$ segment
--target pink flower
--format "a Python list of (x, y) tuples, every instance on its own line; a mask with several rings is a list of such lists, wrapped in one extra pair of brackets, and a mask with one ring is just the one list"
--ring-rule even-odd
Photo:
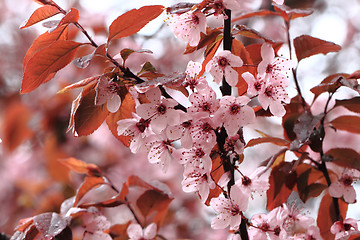
[(286, 212), (281, 207), (277, 207), (267, 214), (257, 214), (252, 217), (251, 222), (257, 227), (249, 227), (248, 231), (250, 239), (259, 240), (268, 239), (267, 234), (271, 240), (288, 239), (286, 232), (282, 227), (283, 222), (286, 216)]
[(251, 96), (256, 96), (261, 90), (263, 85), (265, 85), (265, 83), (264, 79), (263, 79), (258, 76), (256, 78), (251, 74), (252, 73), (246, 72), (242, 74), (242, 76), (247, 83), (248, 85), (247, 93)]
[(244, 149), (245, 146), (243, 142), (240, 141), (240, 136), (237, 134), (236, 134), (232, 136), (227, 138), (225, 141), (224, 148), (225, 151), (234, 153), (238, 154), (238, 155), (243, 153)]
[(134, 118), (130, 119), (124, 119), (117, 122), (118, 126), (117, 128), (118, 134), (119, 135), (129, 136), (132, 137), (130, 145), (130, 148), (131, 152), (135, 153), (139, 150), (142, 145), (143, 147), (147, 137), (151, 135), (152, 131), (149, 129), (150, 119), (145, 120), (134, 113), (133, 114)]
[(296, 234), (293, 239), (296, 240), (322, 240), (322, 238), (320, 234), (319, 228), (315, 226), (311, 226), (307, 228), (307, 232), (306, 233)]
[(282, 85), (275, 83), (272, 84), (268, 82), (266, 82), (266, 84), (262, 86), (262, 88), (259, 94), (258, 99), (263, 109), (265, 110), (269, 108), (271, 113), (275, 116), (281, 117), (285, 115), (286, 111), (282, 103), (290, 103), (290, 99)]
[(288, 59), (276, 57), (273, 49), (271, 44), (267, 43), (264, 43), (261, 48), (261, 54), (262, 60), (259, 64), (257, 70), (260, 77), (267, 81), (279, 83), (281, 86), (286, 87), (288, 86), (288, 78), (287, 73), (293, 66), (293, 62)]
[(192, 137), (193, 143), (199, 144), (200, 145), (205, 144), (212, 148), (216, 143), (216, 135), (214, 131), (217, 127), (217, 126), (213, 121), (211, 118), (207, 117), (204, 118), (194, 119), (194, 123), (192, 125), (190, 132)]
[(148, 161), (153, 164), (157, 164), (161, 165), (163, 173), (164, 172), (166, 172), (168, 168), (170, 162), (172, 158), (171, 153), (173, 150), (173, 146), (172, 148), (171, 141), (167, 138), (166, 138), (165, 134), (161, 134), (159, 135), (151, 135), (146, 141), (146, 146), (148, 149)]
[(354, 169), (353, 169), (345, 171), (342, 176), (336, 181), (331, 184), (329, 188), (329, 193), (332, 197), (339, 198), (343, 196), (345, 201), (349, 203), (354, 203), (356, 200), (356, 194), (355, 190), (352, 185), (354, 181), (356, 181), (360, 176), (360, 172)]
[(223, 123), (226, 130), (229, 136), (234, 136), (242, 126), (244, 126), (254, 121), (255, 119), (255, 114), (252, 108), (246, 105), (250, 100), (247, 96), (241, 96), (236, 98), (232, 96), (225, 96), (220, 99), (220, 106), (219, 110), (215, 113), (214, 118), (219, 120)]
[(266, 191), (269, 187), (269, 183), (266, 181), (259, 179), (259, 174), (263, 172), (266, 167), (258, 167), (260, 168), (256, 169), (249, 177), (244, 175), (238, 180), (237, 180), (235, 184), (245, 193), (249, 196), (251, 196), (253, 192), (260, 191)]
[(154, 223), (149, 224), (144, 230), (140, 225), (136, 223), (133, 223), (129, 225), (127, 229), (127, 233), (129, 237), (129, 240), (150, 240), (155, 238), (157, 231), (157, 225)]
[(240, 67), (244, 64), (240, 57), (233, 55), (230, 51), (226, 50), (225, 51), (221, 51), (217, 52), (213, 59), (208, 62), (206, 66), (206, 71), (210, 73), (213, 77), (216, 83), (219, 84), (222, 82), (224, 75), (226, 80), (230, 86), (236, 86), (236, 85), (238, 81), (238, 73), (232, 68), (235, 67)]
[(342, 221), (338, 221), (336, 222), (332, 225), (330, 230), (332, 234), (335, 234), (335, 240), (342, 239), (347, 239), (350, 235), (354, 234), (359, 233), (358, 225), (357, 224), (357, 220), (350, 218), (349, 218)]
[(100, 77), (100, 78), (96, 87), (96, 90), (95, 105), (102, 105), (106, 103), (106, 104), (108, 111), (113, 113), (117, 111), (119, 108), (121, 104), (121, 99), (119, 95), (118, 96), (118, 92), (120, 88), (117, 82), (112, 81), (108, 81), (108, 78), (104, 76)]
[(200, 34), (201, 32), (206, 33), (206, 16), (201, 12), (193, 12), (189, 11), (189, 12), (174, 16), (174, 22), (172, 25), (172, 29), (176, 37), (187, 43), (191, 46), (195, 46), (199, 43), (200, 39)]
[(214, 229), (223, 229), (230, 225), (231, 228), (238, 228), (241, 222), (242, 216), (242, 212), (247, 210), (248, 204), (248, 196), (241, 191), (235, 184), (231, 189), (230, 194), (230, 198), (226, 198), (222, 195), (216, 198), (211, 198), (210, 205), (218, 214), (215, 219), (214, 218), (210, 226)]
[(192, 93), (189, 98), (189, 102), (193, 105), (188, 108), (188, 112), (191, 114), (202, 112), (207, 113), (208, 116), (213, 114), (218, 110), (219, 106), (219, 101), (216, 97), (216, 93), (211, 88), (207, 88), (201, 91)]
[(286, 214), (287, 214), (284, 221), (283, 226), (286, 232), (290, 235), (294, 235), (295, 233), (302, 232), (306, 231), (314, 222), (314, 219), (303, 214), (300, 214), (300, 210), (298, 208), (297, 209), (295, 204), (291, 204), (290, 210), (286, 204), (283, 204), (283, 207)]
[(104, 231), (109, 229), (111, 224), (110, 223), (96, 208), (89, 208), (87, 212), (83, 215), (83, 223), (85, 227), (84, 240), (94, 240), (99, 239), (110, 240), (112, 239), (110, 235), (104, 232)]
[(146, 96), (150, 102), (150, 103), (141, 104), (136, 107), (136, 111), (138, 115), (142, 118), (147, 119), (151, 118), (151, 126), (152, 130), (156, 133), (160, 133), (168, 125), (172, 126), (176, 125), (180, 123), (180, 112), (174, 109), (174, 107), (179, 104), (175, 100), (171, 99), (167, 99), (161, 96), (160, 88), (153, 88), (145, 93)]
[(184, 86), (186, 87), (190, 87), (190, 88), (193, 92), (195, 88), (199, 91), (209, 87), (205, 78), (198, 75), (202, 68), (202, 67), (201, 63), (197, 62), (190, 61), (187, 66), (186, 73), (185, 81)]
[(213, 189), (215, 187), (215, 183), (212, 179), (210, 175), (211, 168), (211, 164), (206, 164), (208, 165), (204, 165), (204, 168), (198, 168), (190, 166), (185, 169), (184, 174), (183, 173), (184, 178), (181, 184), (182, 184), (182, 188), (184, 192), (198, 192), (202, 201), (204, 202), (207, 200), (209, 193), (209, 189)]
[(209, 157), (211, 150), (212, 149), (205, 145), (194, 144), (193, 148), (187, 149), (178, 149), (174, 150), (172, 156), (179, 161), (180, 164), (189, 164), (190, 166), (204, 169), (206, 165), (210, 165), (211, 167), (212, 162), (210, 156)]

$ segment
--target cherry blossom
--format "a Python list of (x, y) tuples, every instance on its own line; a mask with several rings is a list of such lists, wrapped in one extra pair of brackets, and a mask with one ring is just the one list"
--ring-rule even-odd
[(199, 43), (200, 39), (200, 34), (201, 32), (206, 33), (206, 16), (201, 12), (194, 12), (190, 11), (179, 15), (174, 15), (174, 20), (172, 25), (172, 29), (176, 37), (187, 43), (191, 46), (195, 46)]
[(258, 99), (263, 109), (265, 110), (269, 108), (270, 112), (274, 115), (280, 117), (284, 116), (286, 112), (284, 107), (281, 103), (290, 103), (290, 99), (282, 85), (276, 83), (272, 84), (268, 82), (264, 85), (263, 85), (258, 97)]
[(185, 81), (184, 85), (185, 87), (189, 87), (193, 92), (195, 88), (199, 91), (209, 87), (205, 78), (206, 77), (199, 76), (199, 74), (202, 68), (202, 64), (198, 62), (196, 62), (190, 61), (187, 66), (186, 73)]
[(242, 74), (242, 76), (247, 83), (248, 85), (247, 93), (251, 96), (255, 96), (261, 91), (262, 87), (265, 83), (264, 79), (263, 79), (257, 75), (256, 79), (251, 73), (247, 72), (246, 72)]
[(311, 226), (307, 228), (307, 232), (305, 233), (296, 234), (293, 238), (290, 239), (297, 240), (322, 240), (322, 237), (321, 237), (319, 228), (315, 226)]
[(236, 98), (232, 96), (225, 96), (220, 99), (220, 107), (214, 116), (214, 118), (219, 120), (223, 122), (225, 129), (229, 136), (233, 136), (238, 133), (239, 128), (255, 121), (255, 114), (252, 108), (246, 105), (250, 100), (247, 96), (241, 96)]
[(238, 155), (243, 153), (245, 145), (244, 144), (240, 139), (240, 138), (239, 134), (235, 134), (234, 136), (229, 137), (225, 140), (224, 149), (226, 151), (229, 153), (234, 153), (238, 154)]
[(210, 148), (206, 145), (202, 145), (194, 144), (193, 148), (187, 149), (180, 149), (174, 150), (173, 154), (171, 155), (176, 159), (178, 159), (179, 163), (193, 167), (203, 169), (211, 169), (211, 166), (212, 162), (210, 156), (211, 148)]
[[(182, 123), (178, 125), (173, 126), (169, 126), (166, 128), (166, 132), (167, 136), (171, 139), (176, 140), (180, 139), (181, 143), (182, 146), (186, 148), (191, 148), (193, 144), (193, 141), (191, 135), (191, 131), (194, 120), (192, 119), (196, 119), (198, 118), (193, 116), (195, 115), (190, 115), (189, 113), (185, 113), (180, 115), (181, 121)], [(196, 115), (206, 117), (207, 113), (200, 113)]]
[(210, 88), (207, 88), (201, 91), (192, 93), (189, 97), (189, 101), (193, 105), (188, 108), (189, 113), (192, 114), (200, 112), (204, 112), (208, 114), (208, 116), (213, 114), (218, 110), (219, 106), (219, 101), (220, 100), (216, 99), (216, 95), (215, 91)]
[(152, 132), (149, 127), (150, 122), (151, 120), (150, 119), (146, 119), (140, 118), (137, 114), (133, 113), (133, 118), (119, 120), (117, 123), (118, 125), (117, 129), (118, 133), (118, 135), (130, 136), (131, 137), (130, 148), (131, 152), (135, 153), (139, 150), (141, 146), (143, 146), (146, 140), (146, 137), (151, 136)]
[(263, 170), (267, 168), (265, 167), (259, 167), (249, 176), (244, 175), (238, 180), (234, 183), (245, 193), (249, 195), (247, 196), (251, 196), (251, 194), (257, 191), (265, 191), (269, 188), (269, 184), (267, 181), (259, 179), (260, 172), (261, 173), (265, 171)]
[(339, 198), (343, 196), (345, 201), (349, 203), (354, 203), (356, 200), (356, 194), (355, 190), (352, 185), (354, 181), (356, 181), (360, 176), (360, 172), (354, 169), (347, 169), (337, 181), (332, 182), (332, 183), (329, 188), (329, 193), (332, 197)]
[(161, 165), (163, 172), (166, 172), (168, 168), (170, 162), (172, 158), (171, 153), (173, 150), (173, 146), (172, 148), (171, 141), (164, 135), (166, 134), (160, 134), (158, 135), (151, 135), (146, 141), (146, 145), (148, 149), (148, 161), (153, 164), (155, 163)]
[(282, 240), (288, 239), (286, 231), (282, 228), (283, 222), (286, 216), (286, 213), (281, 206), (274, 209), (268, 214), (257, 214), (252, 217), (251, 220), (255, 227), (251, 226), (248, 231), (250, 239), (259, 240), (268, 239), (267, 236), (272, 240), (284, 239)]
[(283, 208), (286, 214), (286, 216), (283, 225), (284, 228), (289, 235), (293, 235), (298, 232), (303, 232), (307, 229), (314, 223), (314, 219), (305, 215), (300, 213), (300, 211), (293, 202), (289, 210), (288, 205), (284, 204), (283, 203)]
[(293, 62), (285, 58), (275, 57), (275, 53), (270, 43), (264, 43), (261, 48), (261, 54), (262, 60), (259, 64), (257, 70), (260, 77), (267, 81), (279, 83), (284, 87), (288, 87), (288, 78), (287, 73), (293, 66)]
[(340, 221), (335, 222), (331, 227), (330, 230), (332, 234), (335, 234), (335, 240), (343, 239), (347, 239), (350, 235), (357, 233), (359, 233), (359, 231), (356, 219), (348, 218), (346, 220)]
[(190, 131), (192, 138), (193, 142), (197, 144), (206, 144), (212, 147), (216, 144), (216, 135), (214, 131), (215, 130), (217, 126), (211, 118), (207, 117), (203, 118), (195, 119), (194, 120), (195, 123), (193, 123)]
[(96, 208), (90, 208), (83, 216), (83, 223), (85, 227), (85, 230), (83, 239), (86, 240), (94, 240), (99, 239), (110, 240), (112, 239), (110, 235), (109, 234), (104, 232), (104, 231), (109, 229), (111, 224), (110, 223)]
[(214, 229), (221, 229), (225, 228), (230, 225), (231, 228), (237, 228), (241, 222), (242, 216), (242, 212), (247, 210), (248, 204), (248, 196), (241, 191), (235, 184), (231, 189), (230, 198), (226, 198), (222, 195), (216, 198), (211, 198), (210, 205), (218, 214), (215, 219), (214, 218), (210, 226)]
[(142, 118), (147, 119), (151, 118), (151, 126), (152, 130), (156, 133), (160, 133), (164, 129), (165, 129), (167, 125), (176, 125), (180, 123), (180, 111), (174, 109), (174, 107), (179, 104), (175, 100), (171, 99), (167, 99), (161, 96), (160, 89), (154, 88), (145, 93), (146, 96), (151, 103), (147, 103), (141, 104), (136, 107), (136, 111), (138, 115)]
[(129, 240), (150, 240), (155, 238), (157, 230), (157, 225), (154, 223), (149, 224), (144, 230), (140, 225), (136, 223), (133, 223), (129, 225), (127, 229), (127, 233), (129, 237)]
[(236, 86), (236, 85), (238, 81), (238, 73), (232, 68), (235, 67), (240, 67), (244, 64), (240, 57), (236, 56), (226, 49), (225, 51), (221, 51), (217, 52), (213, 58), (207, 64), (205, 69), (208, 72), (212, 75), (216, 83), (219, 84), (222, 82), (224, 75), (226, 80), (230, 86)]
[(121, 104), (121, 99), (119, 95), (118, 96), (119, 87), (118, 83), (112, 80), (108, 82), (108, 78), (104, 76), (100, 77), (100, 78), (96, 87), (96, 90), (95, 105), (102, 105), (106, 103), (106, 104), (108, 111), (113, 113), (117, 111), (119, 108)]
[(210, 175), (211, 168), (211, 164), (206, 164), (208, 165), (204, 165), (204, 168), (200, 168), (194, 167), (190, 165), (189, 167), (185, 169), (184, 174), (183, 173), (184, 178), (181, 184), (182, 184), (182, 188), (184, 192), (198, 192), (202, 201), (205, 202), (208, 197), (209, 193), (209, 189), (213, 189), (215, 187), (215, 183), (212, 179)]

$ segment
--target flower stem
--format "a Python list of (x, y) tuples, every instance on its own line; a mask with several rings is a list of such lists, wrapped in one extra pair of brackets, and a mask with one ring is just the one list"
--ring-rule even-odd
[[(231, 10), (227, 9), (225, 10), (226, 18), (224, 21), (224, 31), (223, 46), (223, 50), (227, 50), (231, 51), (232, 43), (231, 28)], [(227, 95), (231, 95), (231, 87), (226, 81), (224, 76), (223, 79), (221, 89), (223, 96)]]

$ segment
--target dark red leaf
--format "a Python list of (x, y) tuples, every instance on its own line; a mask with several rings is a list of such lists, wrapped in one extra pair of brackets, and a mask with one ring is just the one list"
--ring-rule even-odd
[(279, 146), (289, 146), (289, 142), (286, 140), (280, 138), (272, 137), (261, 137), (263, 138), (258, 138), (252, 139), (249, 141), (245, 147), (245, 148), (254, 146), (259, 144), (266, 143), (272, 143)]
[(330, 156), (331, 156), (331, 162), (339, 166), (346, 168), (351, 168), (356, 169), (360, 171), (360, 154), (356, 151), (354, 149), (346, 148), (333, 148), (326, 152), (325, 155)]
[(151, 6), (145, 6), (138, 9), (133, 9), (127, 12), (120, 16), (115, 20), (112, 23), (109, 28), (109, 32), (108, 43), (113, 39), (117, 39), (129, 36), (134, 34), (141, 30), (146, 24), (160, 15), (164, 11), (164, 6), (160, 5), (155, 5)]
[(292, 9), (289, 7), (285, 5), (283, 5), (273, 4), (275, 11), (279, 12), (280, 14), (286, 22), (288, 22), (293, 19), (301, 17), (305, 17), (311, 15), (313, 12), (313, 10), (309, 9)]
[(79, 11), (77, 9), (73, 8), (71, 8), (71, 10), (63, 17), (58, 26), (65, 25), (67, 25), (71, 23), (77, 23), (79, 19)]
[(350, 132), (360, 134), (360, 117), (356, 116), (353, 116), (348, 115), (344, 116), (341, 116), (335, 119), (330, 122), (333, 127), (340, 130), (344, 130)]
[(286, 202), (288, 197), (291, 193), (296, 183), (297, 175), (295, 171), (292, 171), (293, 164), (288, 162), (283, 162), (273, 168), (270, 175), (269, 179), (270, 187), (267, 192), (267, 207), (270, 211), (275, 208), (282, 205), (285, 201)]
[(301, 199), (304, 203), (310, 198), (319, 196), (323, 190), (327, 188), (327, 185), (324, 177), (322, 172), (318, 170), (316, 170), (313, 166), (306, 164), (303, 163), (296, 167), (297, 177), (298, 175), (297, 182), (297, 190)]
[(66, 166), (71, 170), (78, 173), (86, 174), (90, 176), (94, 176), (98, 177), (102, 175), (101, 172), (101, 170), (95, 164), (87, 163), (78, 159), (74, 158), (66, 158), (68, 159), (63, 159), (59, 160), (60, 162)]
[(61, 12), (55, 7), (51, 5), (45, 5), (35, 10), (33, 14), (31, 15), (29, 19), (24, 22), (20, 27), (20, 29), (23, 29), (33, 25), (39, 22), (56, 15), (57, 14)]
[(317, 38), (312, 37), (308, 35), (302, 35), (294, 39), (294, 46), (298, 61), (311, 56), (322, 53), (322, 54), (326, 54), (330, 52), (337, 52), (341, 50), (341, 46), (338, 45), (332, 42), (325, 41)]
[(135, 102), (131, 95), (132, 94), (127, 93), (123, 99), (120, 107), (118, 111), (114, 113), (110, 113), (106, 118), (106, 122), (111, 132), (114, 136), (116, 138), (122, 142), (125, 146), (129, 146), (130, 144), (130, 137), (124, 136), (119, 136), (117, 130), (118, 124), (116, 123), (120, 120), (128, 118), (132, 118), (132, 112), (135, 112)]
[(360, 77), (360, 70), (359, 70), (357, 71), (356, 71), (349, 76), (348, 79), (359, 79)]
[(148, 53), (152, 54), (153, 52), (149, 50), (144, 49), (140, 50), (135, 50), (127, 48), (126, 48), (122, 50), (121, 50), (120, 54), (123, 60), (123, 64), (124, 66), (127, 59), (131, 54), (136, 53)]
[(321, 94), (325, 92), (334, 93), (339, 87), (343, 85), (341, 81), (345, 79), (350, 75), (342, 73), (336, 73), (338, 74), (334, 74), (330, 75), (323, 80), (319, 85), (312, 88), (311, 91), (311, 92), (315, 94), (314, 98), (314, 102), (315, 101), (317, 97)]
[(63, 26), (57, 28), (53, 31), (49, 32), (46, 32), (38, 37), (33, 43), (26, 53), (23, 63), (23, 71), (25, 71), (26, 66), (28, 62), (34, 55), (34, 54), (43, 49), (49, 46), (54, 42), (58, 40), (67, 40), (68, 30), (67, 26), (63, 24)]
[(360, 113), (360, 97), (358, 96), (350, 99), (338, 100), (336, 100), (336, 102), (335, 107), (340, 106), (342, 106), (349, 110), (353, 112)]
[(269, 10), (261, 10), (252, 12), (248, 13), (245, 13), (236, 18), (235, 18), (231, 21), (234, 22), (244, 19), (252, 17), (263, 16), (274, 16), (281, 15), (280, 13), (271, 11)]
[(59, 234), (66, 228), (67, 224), (66, 220), (60, 215), (56, 213), (52, 213), (48, 212), (50, 213), (45, 213), (38, 215), (34, 217), (34, 224), (41, 234), (46, 238), (52, 238)]
[(29, 61), (26, 66), (24, 73), (21, 90), (22, 94), (31, 92), (42, 84), (50, 80), (48, 77), (52, 74), (58, 71), (63, 68), (71, 62), (75, 56), (78, 47), (82, 45), (82, 43), (72, 41), (58, 40), (46, 48), (41, 50), (35, 54)]
[[(78, 107), (75, 109), (74, 118), (74, 129), (75, 133), (79, 136), (85, 136), (90, 134), (100, 127), (110, 112), (107, 109), (106, 104), (102, 105), (95, 105), (96, 92), (92, 83), (84, 88), (80, 98)], [(76, 102), (74, 106), (76, 108)]]
[(90, 77), (79, 81), (73, 84), (67, 86), (57, 92), (58, 93), (63, 93), (71, 89), (74, 89), (84, 87), (91, 83), (100, 79), (100, 76), (96, 76), (94, 77)]
[(235, 29), (238, 31), (233, 31), (234, 33), (232, 34), (239, 34), (241, 35), (249, 38), (262, 39), (267, 42), (274, 44), (275, 42), (271, 39), (267, 38), (257, 31), (245, 25), (235, 25)]
[[(320, 230), (321, 235), (323, 239), (334, 239), (335, 236), (330, 232), (330, 229), (334, 222), (335, 222), (341, 219), (337, 219), (336, 215), (336, 211), (334, 206), (333, 199), (329, 194), (326, 194), (321, 201), (318, 213), (317, 224)], [(348, 204), (341, 200), (342, 199), (336, 199), (339, 203), (340, 216), (338, 216), (342, 219), (345, 219), (347, 210)]]
[(100, 185), (105, 184), (105, 182), (103, 178), (101, 177), (97, 177), (89, 176), (91, 177), (86, 176), (84, 181), (81, 185), (77, 190), (76, 197), (73, 206), (76, 207), (80, 201), (84, 196), (84, 195), (92, 189)]

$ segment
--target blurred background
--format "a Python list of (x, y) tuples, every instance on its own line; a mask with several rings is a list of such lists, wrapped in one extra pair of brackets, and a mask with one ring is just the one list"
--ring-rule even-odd
[[(79, 69), (73, 63), (60, 71), (50, 83), (44, 84), (29, 94), (19, 95), (22, 78), (22, 62), (27, 50), (38, 35), (49, 30), (40, 23), (27, 29), (20, 30), (19, 27), (40, 5), (30, 0), (0, 0), (0, 158), (0, 231), (11, 235), (19, 219), (50, 211), (59, 212), (60, 204), (66, 199), (73, 196), (83, 177), (69, 172), (57, 159), (71, 157), (97, 164), (118, 187), (133, 173), (148, 181), (157, 180), (167, 184), (175, 197), (170, 209), (169, 220), (163, 230), (170, 239), (180, 238), (201, 239), (225, 239), (225, 232), (210, 230), (211, 213), (203, 208), (196, 195), (183, 193), (181, 189), (181, 169), (179, 165), (175, 165), (164, 175), (157, 166), (150, 165), (142, 154), (134, 155), (112, 136), (105, 123), (89, 137), (75, 137), (70, 133), (66, 133), (72, 102), (80, 92), (75, 90), (62, 94), (55, 94), (58, 90), (67, 85), (102, 72), (102, 67), (92, 63), (85, 69)], [(327, 75), (340, 72), (351, 73), (360, 69), (360, 0), (286, 0), (285, 4), (293, 8), (311, 8), (315, 10), (311, 16), (294, 20), (291, 26), (291, 37), (307, 34), (341, 45), (343, 49), (338, 53), (315, 56), (301, 61), (298, 70), (298, 77), (307, 102), (311, 102), (313, 96), (309, 90), (323, 80)], [(146, 61), (150, 61), (160, 72), (169, 73), (176, 71), (184, 71), (189, 59), (201, 61), (202, 57), (200, 51), (187, 55), (182, 55), (186, 45), (173, 37), (165, 13), (161, 19), (152, 22), (142, 30), (138, 35), (115, 41), (110, 48), (111, 55), (116, 55), (122, 48), (143, 49), (150, 49), (154, 54), (135, 54), (129, 58), (128, 65), (136, 73)], [(162, 0), (142, 1), (108, 0), (104, 1), (90, 0), (59, 0), (55, 3), (67, 10), (74, 7), (80, 10), (80, 22), (94, 38), (95, 42), (101, 44), (105, 42), (108, 26), (113, 20), (126, 11), (144, 5), (161, 4), (167, 7), (179, 1)], [(257, 17), (242, 22), (276, 41), (286, 41), (286, 35), (280, 17)], [(262, 119), (254, 125), (258, 129), (265, 128), (268, 134), (275, 136), (282, 136), (282, 130), (277, 121), (270, 121)], [(277, 151), (266, 147), (258, 151), (256, 156), (258, 160), (249, 165), (249, 173), (261, 162)], [(344, 133), (337, 146), (353, 146), (359, 152), (359, 138)], [(270, 0), (255, 0), (252, 8), (271, 8)], [(295, 87), (290, 86), (289, 91), (292, 96), (296, 94)], [(208, 23), (215, 26), (220, 24), (215, 18)], [(280, 51), (288, 56), (288, 47)], [(319, 107), (326, 98), (319, 97)], [(244, 43), (249, 44), (254, 40), (244, 39)], [(356, 95), (354, 92), (346, 92), (346, 96)], [(86, 41), (83, 37), (79, 35), (79, 41)]]

